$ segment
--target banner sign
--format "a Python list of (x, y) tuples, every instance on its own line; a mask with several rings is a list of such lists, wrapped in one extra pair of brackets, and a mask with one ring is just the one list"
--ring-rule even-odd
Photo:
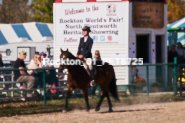
[(78, 45), (80, 40), (80, 37), (83, 37), (82, 30), (83, 26), (90, 26), (91, 30), (90, 37), (93, 39), (94, 43), (99, 43), (108, 44), (113, 43), (122, 44), (126, 43), (126, 42), (128, 38), (128, 26), (129, 28), (128, 21), (128, 15), (128, 11), (129, 3), (127, 2), (104, 2), (100, 3), (96, 2), (88, 3), (58, 3), (54, 4), (54, 25), (55, 41), (56, 45)]
[(133, 27), (140, 28), (163, 28), (164, 26), (164, 3), (143, 2), (133, 2)]

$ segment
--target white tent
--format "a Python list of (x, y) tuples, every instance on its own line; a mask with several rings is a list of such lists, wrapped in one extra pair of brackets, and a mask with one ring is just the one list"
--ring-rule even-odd
[(43, 37), (49, 37), (50, 39), (53, 38), (53, 24), (43, 23), (30, 22), (30, 23), (12, 24), (0, 24), (0, 45), (11, 43), (15, 43), (20, 41), (22, 39), (26, 40), (30, 42), (38, 42), (43, 40)]

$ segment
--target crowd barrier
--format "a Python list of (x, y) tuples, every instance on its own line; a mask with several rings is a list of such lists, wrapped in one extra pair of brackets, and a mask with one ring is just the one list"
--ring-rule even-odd
[[(6, 95), (6, 97), (0, 97), (0, 99), (15, 98), (21, 98), (27, 100), (26, 93), (27, 91), (38, 90), (43, 91), (43, 97), (44, 105), (46, 105), (46, 90), (56, 89), (59, 90), (63, 89), (67, 89), (67, 85), (63, 86), (55, 87), (46, 87), (46, 71), (49, 70), (56, 70), (59, 68), (43, 68), (38, 70), (42, 70), (43, 82), (43, 88), (36, 88), (30, 89), (24, 88), (18, 88), (17, 86), (18, 83), (13, 80), (14, 76), (13, 72), (16, 71), (21, 71), (19, 70), (21, 69), (10, 68), (0, 68), (0, 72), (1, 72), (0, 76), (2, 81), (0, 81), (0, 93), (2, 93)], [(149, 97), (149, 71), (150, 71), (149, 67), (153, 66), (157, 67), (158, 66), (167, 66), (167, 69), (170, 65), (172, 69), (173, 67), (173, 78), (172, 76), (173, 84), (173, 91), (175, 96), (177, 95), (178, 87), (177, 88), (178, 75), (176, 74), (180, 73), (180, 85), (179, 83), (180, 89), (180, 94), (182, 97), (182, 77), (183, 79), (182, 73), (185, 73), (185, 70), (179, 69), (177, 68), (181, 68), (185, 66), (185, 64), (178, 65), (177, 63), (177, 59), (176, 58), (174, 63), (170, 63), (152, 64), (146, 64), (142, 65), (143, 68), (144, 66), (146, 71), (145, 73), (146, 83), (146, 96)], [(101, 92), (100, 87), (98, 86), (98, 97), (100, 100)], [(142, 67), (141, 66), (141, 65), (127, 65), (129, 67), (138, 66)], [(57, 73), (57, 76), (61, 75), (65, 75), (67, 74)], [(15, 94), (15, 92), (20, 92), (18, 97)], [(66, 82), (66, 80), (59, 80), (62, 82)], [(134, 86), (133, 82), (129, 85)], [(10, 94), (7, 92), (11, 92), (11, 96), (7, 95)], [(116, 67), (124, 67), (122, 66), (113, 66)], [(20, 70), (29, 70), (27, 69), (22, 69)]]

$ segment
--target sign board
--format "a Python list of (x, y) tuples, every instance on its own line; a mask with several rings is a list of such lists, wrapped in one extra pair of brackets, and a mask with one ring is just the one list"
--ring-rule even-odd
[(109, 54), (109, 58), (126, 58), (126, 54), (122, 53), (118, 53), (114, 54)]
[[(122, 53), (118, 53), (114, 54), (109, 54), (109, 60), (111, 60), (106, 62), (111, 62), (110, 65), (112, 62), (112, 65), (121, 65), (121, 64), (126, 57), (126, 54)], [(103, 61), (103, 58), (102, 59)]]
[(160, 3), (146, 2), (133, 2), (133, 27), (140, 28), (163, 28), (164, 26), (164, 3)]
[(86, 25), (91, 27), (91, 31), (90, 35), (94, 42), (94, 43), (105, 44), (123, 44), (127, 42), (128, 36), (128, 26), (129, 26), (128, 22), (129, 12), (128, 13), (129, 7), (129, 2), (100, 2), (102, 3), (94, 2), (90, 2), (88, 3), (60, 3), (54, 4), (54, 27), (55, 35), (54, 37), (55, 45), (78, 45), (80, 40), (80, 37), (83, 37), (82, 30), (82, 28)]

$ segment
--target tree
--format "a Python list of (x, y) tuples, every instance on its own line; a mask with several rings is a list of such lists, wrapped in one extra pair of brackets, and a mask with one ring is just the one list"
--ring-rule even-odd
[(53, 2), (56, 0), (32, 0), (32, 9), (34, 16), (33, 16), (35, 21), (42, 22), (53, 23)]
[(0, 21), (2, 23), (21, 23), (25, 22), (32, 21), (31, 13), (30, 15), (31, 10), (30, 6), (27, 5), (28, 0), (3, 0), (2, 3), (1, 5), (0, 3), (0, 16), (1, 14)]
[(180, 0), (167, 0), (168, 12), (167, 11), (168, 19), (168, 23), (171, 23), (184, 17), (185, 15), (185, 3)]

